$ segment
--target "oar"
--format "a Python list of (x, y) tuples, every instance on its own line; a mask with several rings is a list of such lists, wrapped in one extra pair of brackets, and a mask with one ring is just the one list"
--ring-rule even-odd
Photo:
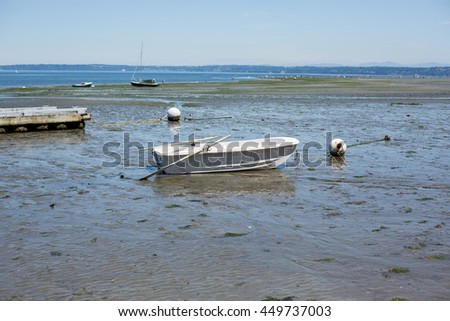
[(198, 151), (183, 157), (176, 161), (172, 163), (162, 167), (155, 171), (139, 179), (140, 181), (144, 180), (161, 172), (168, 168), (172, 167), (178, 163), (183, 161), (193, 156), (201, 153), (207, 150), (211, 147), (224, 140), (230, 137), (232, 135), (228, 135), (224, 137), (223, 137), (216, 141), (206, 145), (200, 150)]
[(205, 141), (211, 140), (220, 137), (218, 136), (210, 136), (212, 137), (208, 137), (197, 139), (185, 141), (176, 142), (170, 145), (177, 145), (190, 144)]
[[(191, 143), (195, 143), (204, 141), (211, 140), (220, 136), (212, 136), (210, 137), (209, 137), (187, 141), (176, 142), (171, 144), (173, 146), (181, 145)], [(139, 149), (138, 151), (142, 150), (146, 150), (153, 149), (153, 147), (149, 147), (147, 148)]]

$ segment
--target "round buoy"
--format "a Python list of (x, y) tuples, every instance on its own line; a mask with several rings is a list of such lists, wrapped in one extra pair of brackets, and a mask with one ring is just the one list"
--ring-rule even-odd
[(169, 121), (179, 121), (180, 119), (181, 113), (179, 109), (175, 107), (171, 107), (167, 112), (167, 116)]
[(332, 156), (343, 156), (345, 153), (347, 149), (347, 146), (345, 142), (341, 139), (333, 139), (330, 144), (329, 149), (329, 151)]

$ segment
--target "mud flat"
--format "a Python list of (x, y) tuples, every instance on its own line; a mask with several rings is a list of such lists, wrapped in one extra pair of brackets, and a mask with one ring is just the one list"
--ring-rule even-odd
[[(129, 86), (106, 86), (77, 90), (67, 87), (0, 89), (0, 107), (55, 105), (88, 107), (93, 119), (83, 130), (63, 131), (56, 136), (46, 132), (16, 133), (0, 136), (1, 165), (0, 196), (0, 257), (0, 300), (258, 300), (292, 298), (298, 300), (450, 300), (448, 271), (450, 247), (448, 199), (450, 195), (448, 152), (450, 145), (449, 119), (450, 79), (297, 78), (215, 83), (168, 84), (153, 89), (136, 89)], [(178, 134), (183, 138), (232, 134), (234, 140), (258, 138), (269, 133), (275, 136), (293, 136), (300, 140), (301, 163), (297, 166), (264, 171), (181, 176), (158, 176), (146, 182), (136, 180), (147, 173), (148, 154), (139, 154), (136, 148), (168, 141)], [(325, 157), (326, 135), (343, 138), (349, 144), (390, 136), (392, 141), (357, 146), (348, 150), (345, 159), (338, 161)], [(149, 122), (165, 114), (169, 106), (176, 106), (191, 119), (174, 124), (165, 121)]]
[(114, 98), (119, 99), (174, 95), (228, 94), (233, 95), (239, 94), (250, 95), (258, 94), (329, 95), (350, 96), (354, 95), (380, 97), (393, 96), (419, 98), (423, 96), (449, 98), (450, 78), (315, 78), (297, 77), (295, 78), (275, 78), (229, 82), (168, 83), (156, 88), (135, 88), (129, 85), (98, 85), (92, 88), (76, 89), (67, 86), (51, 87), (11, 88), (0, 89), (0, 96), (27, 97), (70, 97), (71, 99), (93, 97), (100, 99)]

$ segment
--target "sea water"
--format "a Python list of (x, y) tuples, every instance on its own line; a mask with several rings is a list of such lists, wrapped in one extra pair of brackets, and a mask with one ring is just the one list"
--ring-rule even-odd
[[(98, 71), (94, 72), (86, 71), (24, 71), (0, 71), (0, 88), (13, 87), (29, 87), (52, 86), (69, 86), (76, 83), (85, 82), (92, 82), (96, 85), (123, 84), (129, 84), (133, 75), (133, 71), (111, 72), (102, 72)], [(232, 81), (244, 79), (254, 79), (267, 76), (267, 74), (251, 73), (190, 72), (156, 72), (154, 73), (145, 73), (135, 76), (139, 79), (141, 77), (146, 79), (149, 78), (154, 79), (158, 82), (174, 83), (187, 82), (215, 82)], [(275, 74), (271, 74), (271, 76), (282, 76)]]

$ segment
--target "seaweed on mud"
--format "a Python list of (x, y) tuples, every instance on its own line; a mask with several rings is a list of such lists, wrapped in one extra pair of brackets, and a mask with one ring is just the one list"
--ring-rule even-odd
[(224, 237), (239, 237), (247, 235), (249, 233), (238, 233), (228, 232), (224, 234)]

